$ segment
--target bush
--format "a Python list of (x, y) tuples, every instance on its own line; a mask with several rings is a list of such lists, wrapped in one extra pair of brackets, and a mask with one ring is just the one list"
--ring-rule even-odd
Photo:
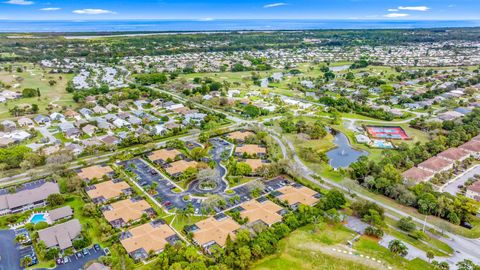
[(48, 250), (45, 254), (44, 258), (48, 260), (51, 260), (57, 258), (59, 253), (59, 249), (57, 248), (52, 248)]
[(47, 222), (42, 222), (44, 221), (40, 222), (34, 225), (34, 229), (38, 231), (39, 230), (41, 230), (47, 228), (49, 226)]
[(411, 232), (415, 230), (416, 229), (416, 225), (413, 221), (411, 217), (406, 217), (402, 218), (397, 222), (397, 226), (402, 230), (407, 232)]
[(384, 231), (379, 228), (370, 226), (365, 229), (365, 235), (366, 235), (378, 238), (382, 238), (384, 235)]

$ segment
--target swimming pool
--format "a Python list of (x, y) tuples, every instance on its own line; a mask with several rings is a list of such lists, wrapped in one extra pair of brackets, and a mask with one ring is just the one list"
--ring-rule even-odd
[(45, 214), (35, 214), (31, 217), (30, 222), (31, 223), (36, 224), (40, 222), (46, 222)]

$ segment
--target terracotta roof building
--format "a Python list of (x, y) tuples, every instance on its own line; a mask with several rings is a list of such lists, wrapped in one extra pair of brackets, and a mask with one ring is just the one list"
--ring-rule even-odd
[(466, 193), (466, 197), (473, 199), (480, 202), (480, 181), (476, 181), (478, 182), (475, 182), (471, 185), (467, 187)]
[(235, 131), (228, 134), (227, 133), (227, 138), (242, 142), (245, 141), (246, 138), (250, 136), (255, 136), (255, 134), (253, 132), (249, 131)]
[(431, 179), (434, 175), (434, 173), (426, 170), (421, 169), (416, 167), (412, 167), (406, 171), (402, 174), (403, 178), (408, 181), (409, 180), (414, 181), (417, 183), (421, 182), (425, 182)]
[(112, 226), (116, 227), (120, 227), (124, 226), (129, 223), (140, 219), (144, 213), (148, 214), (153, 212), (152, 207), (144, 200), (139, 200), (128, 199), (120, 201), (111, 204), (103, 208), (103, 214), (107, 220)]
[(282, 217), (281, 212), (284, 209), (266, 198), (258, 200), (251, 200), (244, 203), (239, 206), (240, 216), (248, 219), (249, 225), (260, 221), (269, 226), (282, 221)]
[(207, 249), (213, 245), (218, 245), (222, 247), (226, 244), (226, 242), (229, 235), (233, 241), (235, 237), (235, 233), (241, 226), (235, 222), (232, 218), (227, 216), (223, 214), (219, 214), (219, 215), (203, 220), (188, 228), (188, 231), (193, 233), (193, 239), (197, 245)]
[(467, 151), (460, 148), (450, 148), (446, 150), (437, 155), (439, 157), (444, 159), (448, 161), (454, 161), (452, 162), (458, 161), (462, 161), (466, 159), (470, 156), (470, 153)]
[(101, 203), (111, 199), (117, 198), (123, 194), (127, 194), (127, 195), (131, 193), (131, 187), (124, 181), (115, 181), (111, 180), (105, 182), (99, 183), (91, 186), (87, 188), (87, 193), (90, 198), (96, 203)]
[(95, 165), (89, 167), (83, 168), (78, 171), (77, 175), (83, 180), (89, 181), (95, 179), (101, 179), (104, 175), (108, 175), (112, 173), (113, 173), (113, 169), (109, 166), (103, 166)]
[(433, 173), (437, 173), (449, 170), (453, 168), (453, 166), (454, 162), (438, 157), (432, 157), (421, 163), (417, 165), (418, 168), (429, 171)]
[(148, 157), (152, 162), (159, 163), (165, 163), (168, 161), (166, 160), (174, 161), (177, 156), (181, 155), (181, 154), (178, 150), (174, 149), (160, 149), (155, 151), (154, 151), (149, 154)]
[(151, 250), (155, 253), (159, 253), (164, 250), (165, 246), (168, 244), (173, 244), (180, 240), (173, 230), (166, 224), (160, 221), (153, 221), (130, 229), (124, 234), (120, 242), (133, 259), (146, 259)]
[(293, 185), (285, 186), (281, 188), (274, 192), (274, 195), (279, 199), (287, 202), (293, 209), (297, 208), (299, 204), (302, 204), (311, 206), (315, 204), (319, 201), (319, 195), (317, 192), (302, 185), (295, 184)]
[(198, 163), (196, 161), (192, 161), (181, 160), (177, 161), (176, 161), (169, 164), (169, 166), (165, 168), (166, 172), (172, 176), (178, 176), (182, 173), (189, 168), (196, 168), (196, 167)]
[(266, 154), (266, 148), (255, 144), (244, 144), (246, 145), (238, 146), (237, 146), (235, 150), (235, 154), (239, 155), (243, 155), (245, 153), (249, 155), (257, 155), (262, 156)]

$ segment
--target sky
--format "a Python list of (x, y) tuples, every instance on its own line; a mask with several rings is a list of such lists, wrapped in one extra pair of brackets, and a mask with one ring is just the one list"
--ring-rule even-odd
[(88, 20), (161, 19), (215, 20), (226, 19), (334, 19), (357, 20), (480, 20), (480, 0), (319, 0), (282, 0), (276, 1), (252, 0), (95, 0), (0, 0), (0, 20)]

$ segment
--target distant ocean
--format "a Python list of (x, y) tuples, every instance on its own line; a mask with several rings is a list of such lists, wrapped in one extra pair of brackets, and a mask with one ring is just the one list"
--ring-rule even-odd
[(480, 21), (405, 21), (363, 20), (359, 21), (353, 20), (206, 20), (202, 21), (186, 20), (108, 20), (86, 21), (24, 21), (0, 20), (0, 32), (168, 32), (191, 31), (217, 31), (240, 30), (302, 30), (325, 29), (401, 29), (424, 28), (463, 27), (473, 27), (480, 26)]

